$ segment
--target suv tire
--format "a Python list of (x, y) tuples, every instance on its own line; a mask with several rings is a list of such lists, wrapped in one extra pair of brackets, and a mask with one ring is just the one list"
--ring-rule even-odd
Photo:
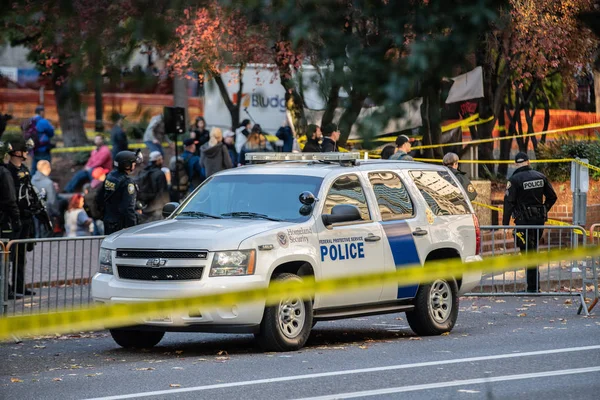
[[(303, 300), (297, 297), (284, 298), (277, 304), (272, 306), (266, 307), (260, 327), (260, 332), (255, 335), (256, 339), (263, 350), (280, 352), (297, 350), (303, 347), (309, 337), (313, 324), (312, 300)], [(271, 281), (288, 281), (292, 280), (302, 282), (302, 278), (294, 274), (288, 273), (282, 273), (275, 276)]]
[(457, 319), (459, 306), (458, 289), (457, 284), (455, 280), (438, 279), (429, 284), (420, 285), (414, 301), (415, 309), (409, 312), (406, 312), (407, 320), (413, 332), (420, 336), (426, 336), (439, 335), (443, 333), (451, 331), (455, 324)]
[(158, 344), (164, 336), (165, 332), (157, 331), (126, 330), (124, 329), (110, 329), (110, 333), (114, 341), (120, 346), (126, 348), (151, 348)]

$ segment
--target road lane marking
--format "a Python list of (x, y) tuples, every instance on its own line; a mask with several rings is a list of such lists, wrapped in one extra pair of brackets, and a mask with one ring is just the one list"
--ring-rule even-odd
[(482, 378), (442, 382), (389, 388), (345, 393), (340, 393), (329, 395), (296, 399), (297, 400), (324, 400), (345, 399), (401, 393), (443, 388), (499, 382), (540, 378), (580, 374), (600, 371), (600, 366), (583, 368), (551, 371), (534, 373), (510, 375)]
[(163, 395), (181, 393), (238, 387), (291, 381), (298, 380), (304, 380), (347, 375), (371, 373), (424, 367), (485, 361), (547, 355), (574, 352), (596, 350), (600, 350), (600, 345), (587, 346), (555, 349), (526, 352), (502, 354), (496, 355), (434, 361), (377, 367), (348, 370), (343, 370), (319, 373), (269, 378), (254, 380), (233, 382), (167, 390), (162, 390), (93, 398), (87, 400), (113, 400), (128, 399)]

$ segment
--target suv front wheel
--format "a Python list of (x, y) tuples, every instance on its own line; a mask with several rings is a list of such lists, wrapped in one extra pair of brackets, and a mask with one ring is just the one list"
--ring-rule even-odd
[[(282, 299), (276, 304), (265, 309), (260, 331), (256, 336), (260, 346), (267, 351), (290, 351), (297, 350), (303, 347), (309, 337), (313, 323), (313, 317), (312, 302), (310, 299), (306, 300), (293, 296)], [(293, 280), (301, 282), (302, 280), (299, 276), (289, 273), (282, 273), (274, 277), (272, 281), (288, 281)]]
[(457, 320), (459, 304), (457, 282), (453, 279), (438, 279), (429, 284), (420, 285), (415, 300), (415, 310), (406, 313), (408, 323), (413, 331), (420, 336), (426, 336), (439, 335), (443, 333), (451, 331)]

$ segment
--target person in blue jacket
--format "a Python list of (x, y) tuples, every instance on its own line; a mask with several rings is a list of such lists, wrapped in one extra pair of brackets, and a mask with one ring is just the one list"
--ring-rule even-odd
[(283, 147), (282, 152), (292, 152), (294, 140), (294, 136), (291, 128), (286, 119), (283, 126), (280, 127), (276, 133), (277, 138), (283, 141)]
[(35, 108), (35, 115), (32, 119), (32, 122), (35, 123), (37, 134), (37, 138), (36, 145), (33, 151), (34, 154), (33, 158), (31, 174), (35, 176), (38, 161), (43, 160), (51, 161), (51, 156), (50, 152), (52, 148), (51, 139), (55, 134), (55, 130), (51, 123), (45, 118), (45, 111), (44, 106), (40, 105)]

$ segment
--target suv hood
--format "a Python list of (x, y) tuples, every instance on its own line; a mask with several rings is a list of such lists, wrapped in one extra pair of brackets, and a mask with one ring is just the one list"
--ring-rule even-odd
[(108, 248), (149, 249), (204, 249), (211, 251), (237, 249), (242, 241), (257, 234), (289, 225), (291, 223), (263, 220), (234, 218), (236, 219), (173, 219), (154, 222), (129, 228), (118, 232), (106, 238), (103, 242), (103, 246)]

